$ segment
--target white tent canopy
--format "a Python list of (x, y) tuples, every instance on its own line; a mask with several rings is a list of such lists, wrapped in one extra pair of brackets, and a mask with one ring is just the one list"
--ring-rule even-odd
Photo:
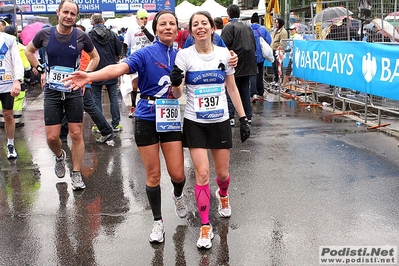
[(199, 10), (199, 7), (192, 4), (186, 0), (184, 0), (184, 1), (175, 7), (175, 13), (179, 21), (179, 24), (185, 23), (189, 23), (188, 22), (192, 14)]
[(201, 10), (207, 11), (211, 14), (213, 18), (218, 17), (226, 17), (227, 15), (227, 8), (221, 5), (214, 0), (206, 0), (199, 8), (199, 10)]
[(266, 9), (265, 2), (264, 0), (260, 0), (258, 4), (258, 11), (260, 12), (262, 12), (260, 11), (265, 12)]
[(135, 26), (137, 25), (136, 18), (135, 16), (125, 16), (127, 17), (118, 18), (114, 18), (106, 20), (107, 21), (103, 24), (108, 27), (112, 27), (113, 30), (120, 30), (122, 27), (127, 28), (130, 26), (130, 27)]
[(208, 11), (211, 15), (213, 18), (218, 17), (226, 17), (227, 15), (227, 9), (218, 3), (214, 0), (207, 0), (200, 6), (196, 6), (192, 4), (186, 0), (183, 1), (183, 2), (175, 7), (175, 12), (179, 21), (179, 25), (182, 27), (188, 23), (190, 18), (192, 14), (198, 11)]
[(82, 19), (76, 22), (77, 25), (82, 25), (86, 28), (86, 32), (89, 32), (92, 28), (91, 19), (89, 18), (84, 18), (86, 19)]

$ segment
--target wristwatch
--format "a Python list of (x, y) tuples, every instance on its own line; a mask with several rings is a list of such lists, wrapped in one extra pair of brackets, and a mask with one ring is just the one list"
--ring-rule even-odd
[(45, 70), (43, 66), (39, 64), (39, 65), (35, 67), (37, 71), (41, 74), (42, 74), (46, 71)]

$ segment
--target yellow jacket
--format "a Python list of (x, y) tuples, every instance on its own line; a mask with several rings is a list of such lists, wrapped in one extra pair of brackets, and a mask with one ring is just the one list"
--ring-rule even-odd
[(31, 68), (30, 62), (29, 61), (26, 56), (25, 52), (26, 48), (27, 47), (22, 44), (18, 42), (18, 47), (23, 64), (24, 69), (26, 70), (30, 70)]

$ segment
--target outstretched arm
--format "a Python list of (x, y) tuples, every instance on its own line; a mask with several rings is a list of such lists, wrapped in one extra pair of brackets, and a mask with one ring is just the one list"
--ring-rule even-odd
[(73, 73), (61, 81), (65, 82), (64, 86), (68, 87), (69, 89), (74, 90), (85, 87), (85, 85), (91, 82), (94, 82), (106, 80), (118, 78), (124, 74), (128, 74), (130, 70), (127, 63), (122, 62), (122, 63), (110, 65), (97, 71), (88, 73), (82, 71), (78, 71)]

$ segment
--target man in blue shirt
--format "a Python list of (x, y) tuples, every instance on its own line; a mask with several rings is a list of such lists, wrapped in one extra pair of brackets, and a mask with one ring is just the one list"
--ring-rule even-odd
[(267, 29), (259, 24), (259, 18), (258, 13), (254, 12), (251, 18), (251, 26), (255, 39), (256, 44), (256, 48), (255, 52), (258, 72), (256, 76), (251, 76), (251, 94), (252, 102), (259, 100), (263, 100), (264, 88), (263, 78), (264, 68), (264, 61), (265, 59), (262, 54), (260, 43), (260, 38), (262, 38), (270, 45), (272, 41), (272, 38), (270, 34)]

